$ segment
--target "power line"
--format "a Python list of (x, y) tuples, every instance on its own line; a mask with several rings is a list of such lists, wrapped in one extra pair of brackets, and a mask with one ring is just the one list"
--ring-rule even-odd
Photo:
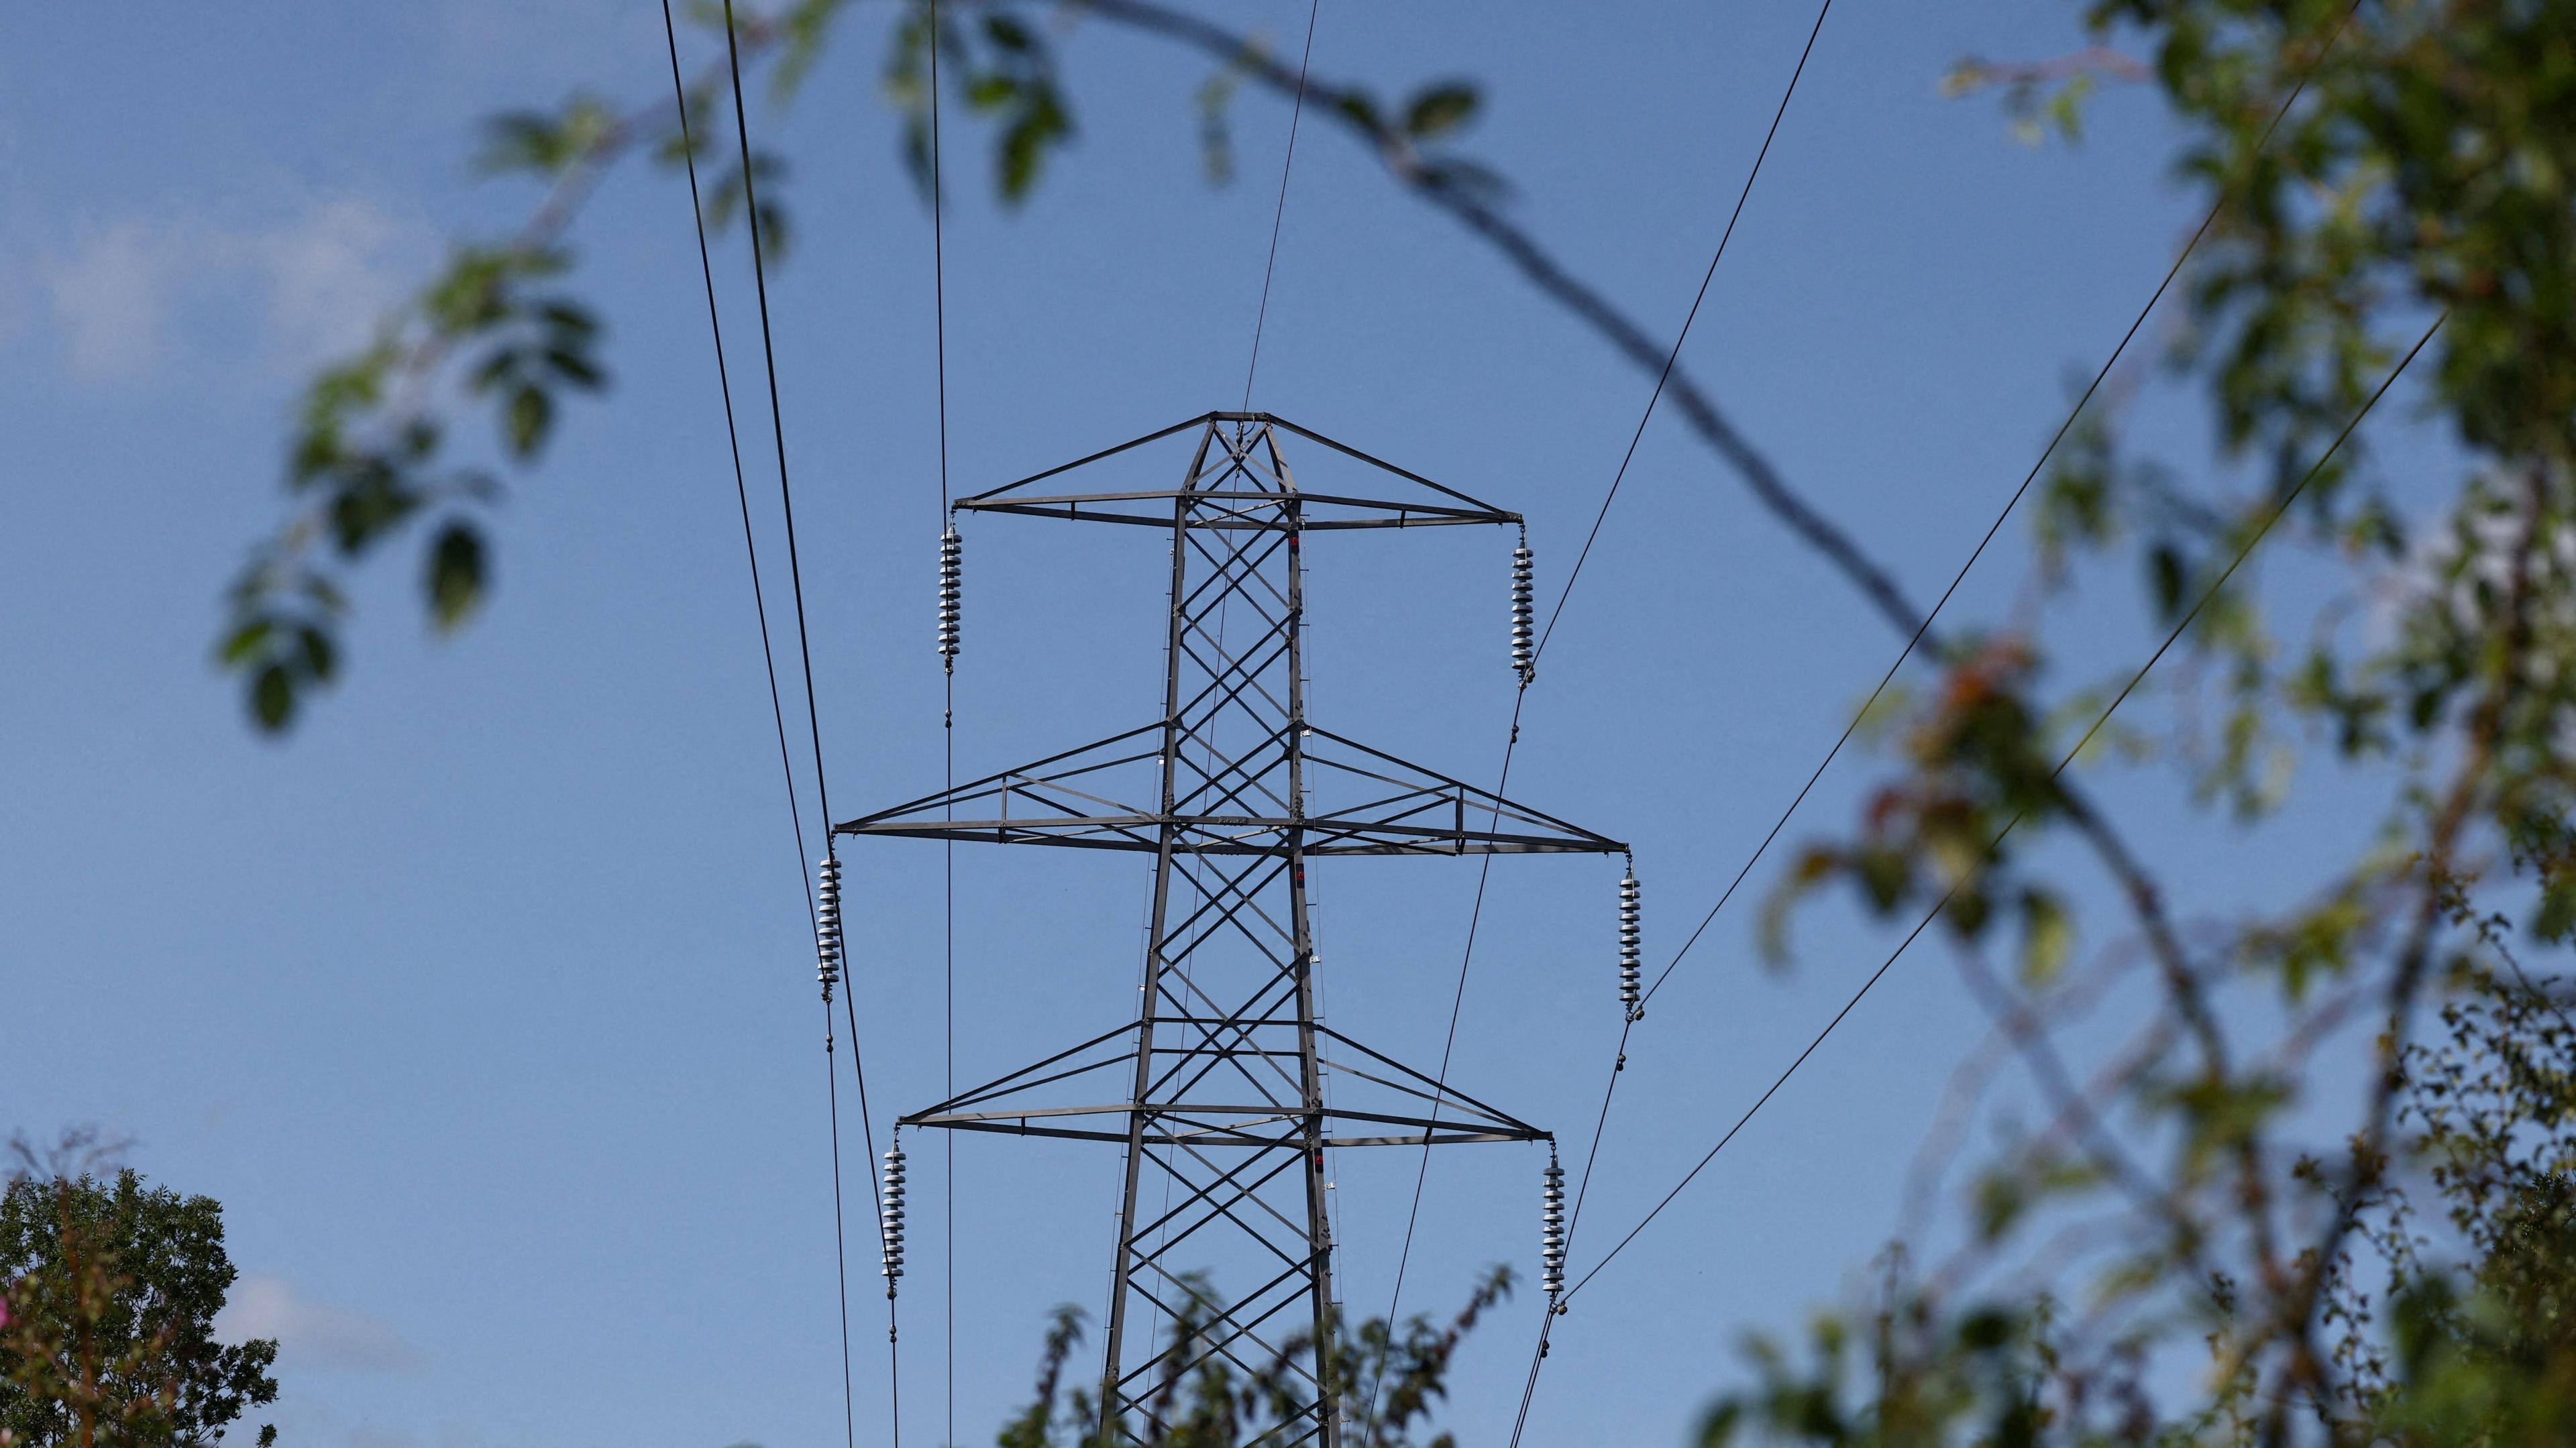
[(1310, 13), (1296, 91), (1292, 101), (1292, 113), (1264, 275), (1260, 304), (1257, 315), (1241, 410), (1248, 411), (1277, 255), (1304, 96), (1320, 0), (1310, 0)]
[[(808, 626), (801, 585), (801, 568), (793, 515), (792, 489), (765, 276), (765, 256), (739, 55), (738, 32), (731, 0), (723, 0), (727, 58), (765, 368), (800, 653), (818, 795), (827, 854), (831, 854), (831, 822)], [(865, 1147), (870, 1161), (870, 1193), (882, 1219), (882, 1190), (874, 1167), (876, 1152), (855, 1015), (855, 976), (844, 994)], [(894, 1295), (889, 1289), (889, 1396), (892, 1444), (900, 1444), (900, 1378)], [(836, 1183), (836, 1238), (845, 1232), (838, 1197), (837, 1081), (831, 1087), (834, 1123), (833, 1145)], [(846, 1293), (846, 1249), (841, 1254), (842, 1292)], [(827, 1057), (830, 1052), (827, 997)]]
[[(1749, 858), (1644, 995), (1649, 1002), (1744, 881), (1894, 679), (1899, 669), (1920, 645), (1941, 612), (2037, 478), (2224, 209), (2223, 195), (2205, 216), (2025, 476), (1846, 726)], [(2304, 71), (2254, 149), (2261, 153), (2303, 91), (2309, 75)], [(2341, 32), (2341, 23), (2326, 42), (2329, 49)], [(2343, 17), (2348, 21), (2358, 2)]]
[[(1887, 688), (1900, 667), (1928, 635), (1931, 626), (2070, 431), (2223, 210), (2228, 198), (2221, 194), (2210, 209), (2025, 476), (1933, 606), (1921, 620), (1871, 692), (1748, 859), (1639, 1002), (1650, 1001), (1739, 888)], [(1634, 1023), (1633, 1018), (1622, 1030), (1567, 1230), (1569, 1246), (1579, 1222), (1619, 1075), (1625, 1064), (1625, 1048)], [(2303, 92), (2316, 64), (2332, 49), (2360, 4), (2352, 0), (2307, 67), (2302, 69), (2296, 82), (2255, 146), (2256, 154), (2262, 152)], [(1554, 1320), (1552, 1316), (1543, 1323), (1540, 1342), (1532, 1360), (1513, 1440), (1516, 1444), (1527, 1413)]]
[[(2431, 324), (2365, 401), (2307, 472), (2280, 499), (2223, 570), (2049, 773), (2053, 784), (2182, 635), (2313, 480), (2434, 335), (2448, 315), (2447, 310)], [(1569, 1299), (1610, 1263), (1690, 1182), (1832, 1032), (1967, 882), (1964, 874), (1908, 933), (1889, 956), (1770, 1087), (1660, 1202), (1566, 1293)], [(1991, 840), (1983, 853), (1990, 857), (2027, 813), (2021, 810)]]
[[(1533, 662), (1542, 654), (1568, 601), (1663, 394), (1783, 120), (1832, 2), (1825, 0), (1819, 10), (1700, 283), (1592, 525), (1532, 651)], [(1491, 856), (1486, 856), (1480, 869), (1438, 1081), (1443, 1088), (1463, 1006), (1463, 996), (1491, 868)], [(1418, 1173), (1387, 1319), (1393, 1325), (1427, 1174), (1429, 1151), (1426, 1146)], [(1504, 790), (1518, 740), (1527, 681), (1516, 695), (1496, 794)]]
[[(933, 232), (935, 374), (941, 520), (945, 529), (950, 502), (949, 451), (945, 362), (944, 278), (944, 209), (939, 62), (942, 37), (937, 0), (929, 0), (928, 17), (930, 158)], [(944, 1443), (955, 1444), (956, 1440), (955, 1133), (943, 1135), (943, 1269), (945, 1424)], [(955, 1095), (955, 897), (954, 840), (943, 842), (943, 1100)], [(954, 658), (943, 660), (943, 791), (954, 789)]]
[(772, 645), (747, 498), (747, 490), (706, 233), (684, 86), (676, 53), (676, 35), (668, 0), (662, 0), (677, 110), (705, 288), (723, 406), (772, 709), (798, 853), (798, 874), (805, 883), (810, 915), (813, 902), (791, 760), (786, 738)]
[(749, 143), (732, 0), (723, 0), (728, 59), (758, 309), (794, 603), (820, 806), (828, 840), (830, 819), (808, 631), (804, 607), (776, 361), (766, 292), (765, 265), (755, 173)]
[[(806, 854), (769, 628), (758, 566), (756, 540), (748, 507), (747, 490), (723, 341), (685, 88), (676, 51), (676, 29), (668, 0), (662, 2), (666, 42), (716, 363), (769, 694), (798, 860), (798, 876), (808, 904), (809, 928), (819, 924)], [(832, 1063), (830, 1005), (825, 1001), (827, 1101), (834, 1199), (836, 1271), (845, 1416), (845, 1443), (855, 1447), (855, 1413), (850, 1351), (846, 1266), (846, 1229), (837, 1114), (837, 1075)]]
[(1783, 94), (1681, 328), (1657, 378), (1656, 384), (1584, 543), (1542, 631), (1536, 651), (1542, 654), (1587, 559), (1678, 361), (1678, 356), (1707, 294), (1718, 266), (1781, 124), (1833, 1), (1823, 0)]

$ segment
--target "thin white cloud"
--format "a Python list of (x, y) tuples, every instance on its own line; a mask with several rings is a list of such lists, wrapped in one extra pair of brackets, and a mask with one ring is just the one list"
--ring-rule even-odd
[(436, 253), (431, 227), (366, 197), (342, 194), (294, 196), (253, 223), (226, 223), (191, 214), (122, 218), (89, 228), (73, 244), (39, 260), (35, 272), (67, 373), (85, 384), (129, 384), (144, 381), (188, 360), (294, 372), (363, 343)]
[(282, 1367), (381, 1373), (412, 1373), (425, 1366), (427, 1357), (392, 1326), (356, 1310), (304, 1298), (285, 1278), (264, 1274), (243, 1274), (215, 1323), (216, 1336), (227, 1342), (269, 1337), (279, 1341)]
[(129, 219), (92, 233), (69, 255), (52, 258), (40, 267), (41, 284), (49, 295), (53, 320), (71, 374), (86, 382), (128, 381), (155, 370), (166, 354), (177, 283), (185, 269), (185, 238)]
[(291, 222), (244, 239), (246, 258), (264, 277), (270, 346), (289, 364), (304, 365), (362, 344), (412, 279), (412, 268), (429, 247), (425, 227), (407, 224), (370, 200), (345, 196), (319, 201)]

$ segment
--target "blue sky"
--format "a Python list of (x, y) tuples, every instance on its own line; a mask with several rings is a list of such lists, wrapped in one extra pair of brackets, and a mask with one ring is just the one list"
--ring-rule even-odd
[[(637, 0), (438, 0), (414, 6), (45, 7), (14, 17), (0, 64), (0, 609), (11, 622), (0, 701), (0, 1127), (102, 1123), (149, 1174), (226, 1202), (244, 1327), (281, 1334), (286, 1441), (360, 1448), (795, 1448), (841, 1434), (823, 1090), (798, 863), (788, 836), (683, 192), (668, 176), (619, 174), (578, 224), (579, 285), (607, 314), (614, 393), (573, 410), (541, 469), (510, 479), (490, 612), (453, 641), (425, 637), (404, 553), (365, 575), (347, 682), (283, 745), (253, 738), (208, 658), (222, 583), (277, 510), (278, 443), (299, 375), (359, 339), (456, 236), (505, 229), (533, 198), (464, 166), (475, 118), (584, 87), (630, 103), (662, 94), (659, 10)], [(1991, 105), (1937, 94), (1955, 59), (2052, 55), (2081, 41), (2062, 3), (1932, 7), (1850, 0), (1834, 9), (1685, 359), (1787, 477), (1924, 597), (1938, 592), (2197, 218), (2166, 168), (2174, 133), (2149, 95), (2108, 96), (2079, 149), (2016, 146)], [(1898, 640), (1668, 418), (1651, 428), (1531, 695), (1512, 794), (1637, 845), (1655, 965), (1714, 898), (1889, 658)], [(1090, 22), (1059, 35), (1081, 134), (1016, 213), (964, 181), (948, 233), (951, 458), (964, 492), (1236, 400), (1258, 298), (1287, 109), (1263, 95), (1236, 104), (1237, 181), (1211, 189), (1197, 173), (1196, 57)], [(789, 156), (799, 242), (772, 295), (827, 760), (840, 813), (925, 794), (939, 776), (929, 230), (877, 91), (886, 6), (856, 6), (800, 103), (753, 124)], [(1255, 403), (1527, 515), (1550, 598), (1645, 404), (1645, 379), (1309, 116), (1289, 195)], [(1658, 333), (1677, 326), (1814, 12), (1802, 4), (1367, 7), (1323, 0), (1315, 69), (1392, 92), (1464, 74), (1489, 96), (1465, 148), (1513, 178), (1513, 215)], [(1883, 1242), (1940, 1084), (1982, 1025), (1937, 951), (1901, 966), (1786, 1093), (1564, 1319), (1532, 1421), (1532, 1441), (1678, 1441), (1752, 1327), (1793, 1328)], [(994, 518), (972, 528), (956, 749), (968, 775), (1144, 719), (1159, 687), (1153, 540)], [(1411, 535), (1318, 547), (1310, 594), (1318, 717), (1471, 780), (1495, 768), (1511, 703), (1504, 616), (1507, 539)], [(1720, 919), (1639, 1030), (1575, 1270), (1659, 1196), (1880, 959), (1887, 941), (1833, 908), (1807, 921), (1796, 971), (1759, 968), (1747, 908)], [(1501, 862), (1466, 996), (1456, 1080), (1578, 1141), (1615, 1033), (1612, 861)], [(958, 1076), (993, 1075), (1124, 1009), (1146, 879), (1132, 860), (959, 849)], [(958, 1155), (956, 1438), (982, 1442), (1024, 1390), (1047, 1308), (1101, 1295), (1115, 1153), (969, 1141)], [(1328, 1009), (1410, 1060), (1436, 1061), (1475, 876), (1472, 863), (1362, 862), (1318, 872)], [(938, 850), (892, 841), (852, 852), (851, 929), (875, 1122), (936, 1099), (942, 1030)], [(1406, 1305), (1446, 1308), (1487, 1262), (1536, 1273), (1538, 1159), (1500, 1147), (1435, 1162)], [(945, 1431), (937, 1144), (917, 1148), (913, 1270), (903, 1302), (906, 1441)], [(1412, 1168), (1392, 1155), (1340, 1169), (1348, 1301), (1382, 1311)], [(1467, 1442), (1502, 1438), (1538, 1316), (1526, 1292), (1463, 1358), (1452, 1419)], [(2179, 815), (2147, 835), (2181, 885), (2242, 880), (2244, 841)], [(884, 1442), (885, 1374), (869, 1270), (855, 1262), (860, 1434)], [(1953, 607), (1996, 619), (2026, 578), (2012, 533)], [(1807, 804), (1814, 830), (1847, 819), (1870, 770), (1849, 760)], [(1268, 0), (1203, 9), (1293, 43), (1304, 8)], [(722, 260), (736, 360), (751, 358), (748, 276), (738, 244)], [(2094, 600), (2098, 668), (2137, 652), (2137, 621)], [(2175, 446), (2197, 447), (2197, 417), (2168, 408)]]

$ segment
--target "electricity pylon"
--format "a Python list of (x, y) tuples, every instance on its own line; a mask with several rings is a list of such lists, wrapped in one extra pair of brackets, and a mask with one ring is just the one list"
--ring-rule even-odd
[[(955, 504), (960, 513), (1009, 513), (1155, 527), (1172, 532), (1164, 712), (1142, 727), (834, 827), (834, 832), (1149, 852), (1157, 858), (1140, 1005), (1135, 1020), (900, 1120), (904, 1125), (1121, 1143), (1126, 1151), (1101, 1399), (1103, 1433), (1143, 1442), (1163, 1388), (1211, 1361), (1285, 1381), (1298, 1401), (1264, 1443), (1340, 1445), (1340, 1385), (1331, 1380), (1334, 1302), (1325, 1151), (1331, 1148), (1549, 1139), (1545, 1132), (1364, 1046), (1326, 1024), (1316, 1013), (1307, 863), (1326, 856), (1624, 852), (1623, 844), (1337, 735), (1306, 717), (1302, 642), (1305, 536), (1340, 529), (1520, 524), (1519, 518), (1265, 413), (1215, 412)], [(1195, 429), (1198, 439), (1180, 487), (1043, 493), (1038, 484)], [(1394, 499), (1301, 491), (1281, 454), (1287, 433), (1409, 485)], [(1171, 1345), (1124, 1368), (1130, 1338), (1169, 1324)], [(1126, 1098), (1101, 1103), (1092, 1085), (1107, 1073), (1128, 1082)], [(1255, 1286), (1222, 1298), (1213, 1272)]]

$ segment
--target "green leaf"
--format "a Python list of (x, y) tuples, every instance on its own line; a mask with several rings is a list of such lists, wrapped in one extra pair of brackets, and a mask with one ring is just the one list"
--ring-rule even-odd
[(444, 526), (429, 552), (426, 589), (433, 618), (440, 630), (452, 630), (469, 616), (484, 596), (486, 586), (484, 545), (470, 524), (454, 519)]
[(282, 664), (271, 663), (257, 673), (253, 681), (250, 700), (255, 720), (264, 732), (279, 733), (291, 722), (297, 703), (295, 682)]
[(1019, 119), (1006, 129), (1000, 144), (1000, 188), (1005, 201), (1015, 203), (1025, 199), (1034, 186), (1049, 150), (1070, 134), (1070, 124), (1051, 88), (1033, 88), (1031, 101)]
[(521, 353), (515, 347), (499, 347), (489, 354), (467, 374), (467, 385), (470, 392), (480, 394), (520, 380), (522, 369)]
[(273, 619), (259, 618), (243, 624), (227, 637), (219, 652), (219, 659), (226, 666), (240, 665), (261, 651), (275, 631), (275, 623)]
[(298, 644), (301, 652), (303, 672), (309, 680), (326, 681), (333, 676), (336, 666), (336, 649), (328, 633), (318, 626), (308, 624), (298, 629)]
[(2033, 887), (2022, 892), (2023, 932), (2021, 974), (2024, 984), (2035, 989), (2047, 986), (2060, 976), (2072, 953), (2075, 932), (2071, 915), (2054, 895)]
[(599, 324), (595, 316), (586, 308), (574, 303), (558, 299), (539, 304), (535, 314), (545, 325), (566, 340), (577, 338), (586, 339), (597, 333)]
[(1472, 119), (1480, 104), (1480, 97), (1473, 85), (1460, 81), (1447, 81), (1430, 86), (1417, 93), (1407, 107), (1405, 129), (1416, 140), (1434, 139), (1460, 129)]
[(523, 385), (512, 395), (506, 417), (507, 439), (512, 451), (522, 459), (531, 458), (542, 446), (553, 421), (553, 404), (550, 394), (536, 385)]
[(2532, 923), (2532, 930), (2540, 939), (2552, 943), (2564, 943), (2572, 933), (2576, 933), (2576, 874), (2567, 874), (2545, 883), (2539, 906)]
[(2170, 543), (2159, 543), (2149, 553), (2150, 584), (2158, 619), (2168, 624), (2180, 615), (2187, 570), (2180, 551)]
[(575, 385), (588, 389), (596, 390), (604, 384), (604, 375), (593, 361), (579, 352), (558, 346), (547, 348), (543, 355), (550, 369), (559, 377)]
[(1035, 37), (1025, 26), (1009, 15), (997, 12), (986, 16), (985, 33), (998, 50), (1025, 55), (1035, 49)]

